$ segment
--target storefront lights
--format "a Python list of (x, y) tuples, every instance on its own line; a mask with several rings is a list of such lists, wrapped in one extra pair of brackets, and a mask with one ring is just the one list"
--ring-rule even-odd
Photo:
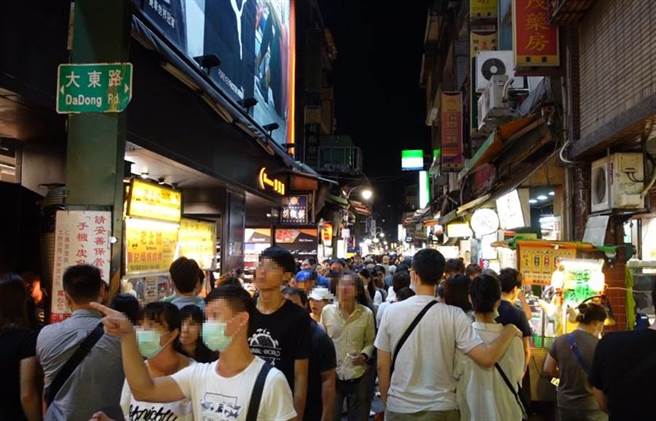
[(537, 198), (537, 200), (541, 201), (545, 201), (548, 200), (548, 196), (544, 195), (539, 195)]

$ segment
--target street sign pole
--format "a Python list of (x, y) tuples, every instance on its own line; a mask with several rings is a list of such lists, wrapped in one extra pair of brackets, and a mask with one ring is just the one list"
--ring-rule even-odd
[[(67, 189), (67, 204), (91, 207), (112, 207), (112, 235), (117, 241), (112, 245), (110, 279), (110, 290), (115, 293), (120, 284), (123, 201), (123, 182), (126, 116), (123, 111), (130, 97), (132, 81), (132, 67), (127, 65), (130, 34), (128, 0), (105, 1), (89, 0), (75, 0), (71, 63), (103, 63), (103, 65), (83, 66), (68, 65), (60, 67), (60, 75), (58, 90), (58, 111), (77, 112), (69, 115), (68, 131), (66, 181)], [(127, 83), (129, 93), (125, 91)], [(91, 110), (84, 107), (96, 107)]]

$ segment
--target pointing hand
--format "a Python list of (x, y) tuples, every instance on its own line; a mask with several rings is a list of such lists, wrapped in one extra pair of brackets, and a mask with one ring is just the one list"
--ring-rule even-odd
[(128, 318), (122, 313), (98, 303), (90, 303), (91, 307), (101, 313), (105, 316), (102, 321), (106, 333), (112, 336), (121, 337), (134, 333), (134, 328)]

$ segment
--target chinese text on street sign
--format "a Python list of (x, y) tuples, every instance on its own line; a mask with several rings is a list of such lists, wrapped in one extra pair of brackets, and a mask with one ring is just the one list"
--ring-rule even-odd
[(60, 64), (58, 68), (57, 107), (57, 113), (74, 113), (97, 112), (101, 113), (116, 112), (121, 112), (125, 110), (132, 96), (132, 63), (91, 63), (89, 64)]

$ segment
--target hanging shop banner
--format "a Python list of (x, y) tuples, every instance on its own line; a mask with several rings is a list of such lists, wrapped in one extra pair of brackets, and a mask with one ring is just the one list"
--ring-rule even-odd
[(497, 13), (497, 0), (470, 0), (470, 20), (474, 21), (475, 20), (485, 19), (487, 20), (492, 19), (496, 19)]
[(282, 205), (280, 215), (280, 224), (299, 224), (304, 225), (308, 224), (308, 195), (298, 195), (282, 198)]
[(175, 257), (179, 230), (179, 224), (135, 218), (128, 218), (125, 222), (126, 250), (127, 257), (126, 270), (127, 274), (150, 272), (167, 272)]
[(275, 233), (275, 244), (290, 251), (295, 257), (300, 259), (317, 256), (318, 240), (318, 232), (315, 226), (312, 228), (276, 228)]
[(216, 224), (212, 222), (201, 221), (187, 218), (181, 220), (178, 238), (178, 255), (193, 259), (197, 262), (202, 269), (213, 269), (214, 257), (216, 253)]
[(576, 244), (545, 242), (547, 241), (517, 241), (518, 248), (517, 250), (519, 267), (518, 269), (523, 275), (525, 284), (541, 285), (544, 286), (551, 284), (552, 275), (558, 267), (561, 261), (575, 259), (577, 252)]
[(449, 172), (459, 171), (464, 167), (463, 144), (462, 136), (463, 132), (463, 118), (462, 113), (463, 105), (461, 92), (441, 92), (441, 148), (442, 152), (441, 159), (441, 170)]
[(559, 28), (550, 24), (548, 0), (513, 0), (513, 25), (514, 43), (513, 41), (515, 64), (517, 68), (528, 68), (551, 67), (559, 66)]
[(69, 312), (65, 299), (62, 280), (65, 270), (70, 266), (81, 264), (88, 264), (98, 267), (105, 282), (109, 282), (111, 254), (110, 237), (112, 216), (110, 211), (67, 210), (57, 212), (55, 230), (55, 245), (52, 292), (51, 323), (63, 320)]
[(488, 51), (497, 49), (497, 31), (483, 31), (473, 30), (470, 34), (470, 57), (476, 57), (479, 51)]
[(129, 192), (129, 197), (127, 211), (127, 215), (133, 217), (139, 217), (164, 221), (175, 222), (179, 222), (181, 218), (182, 201), (181, 192), (176, 190), (164, 187), (135, 178), (132, 181)]

